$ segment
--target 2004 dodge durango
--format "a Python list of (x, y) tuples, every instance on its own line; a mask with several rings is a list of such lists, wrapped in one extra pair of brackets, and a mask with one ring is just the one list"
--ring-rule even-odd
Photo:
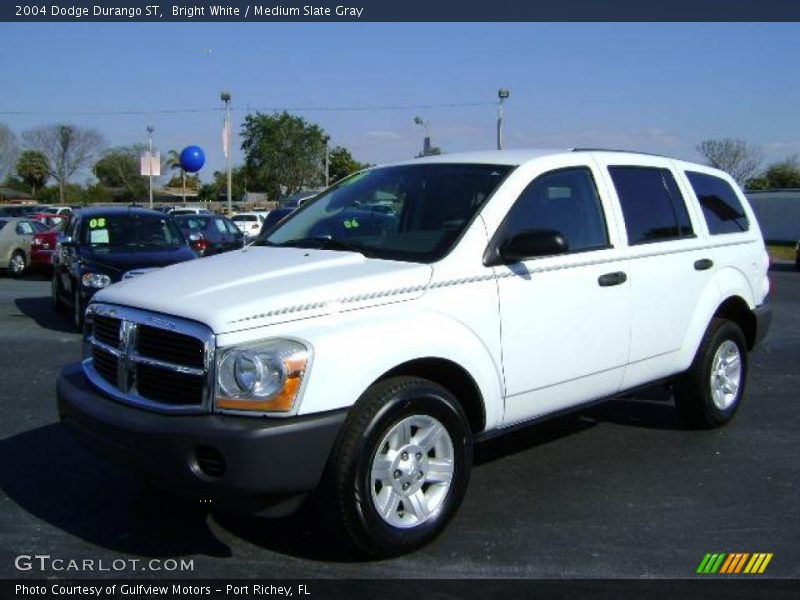
[(720, 427), (732, 419), (742, 399), (748, 374), (748, 354), (769, 328), (767, 256), (757, 222), (741, 191), (727, 174), (707, 167), (662, 157), (615, 151), (499, 151), (434, 157), (364, 170), (334, 185), (240, 251), (165, 268), (100, 290), (85, 313), (84, 361), (63, 368), (56, 387), (62, 422), (96, 450), (195, 497), (262, 514), (286, 514), (310, 492), (322, 489), (333, 522), (352, 545), (371, 556), (385, 556), (409, 551), (431, 540), (457, 511), (470, 479), (473, 442), (524, 423), (658, 381), (671, 381), (677, 411), (689, 427)]

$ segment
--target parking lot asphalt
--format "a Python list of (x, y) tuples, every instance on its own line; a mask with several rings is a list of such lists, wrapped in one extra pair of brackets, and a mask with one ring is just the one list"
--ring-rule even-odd
[[(54, 390), (58, 368), (80, 358), (80, 337), (71, 330), (69, 318), (51, 312), (48, 281), (33, 274), (20, 280), (0, 277), (0, 577), (84, 577), (321, 578), (335, 577), (448, 578), (690, 578), (708, 552), (769, 552), (775, 554), (763, 577), (800, 577), (800, 288), (800, 274), (785, 264), (772, 271), (774, 318), (771, 334), (752, 355), (748, 394), (735, 420), (725, 428), (709, 431), (686, 431), (676, 418), (668, 393), (657, 389), (538, 424), (478, 446), (471, 484), (460, 513), (433, 544), (409, 556), (367, 563), (342, 553), (307, 519), (264, 520), (216, 515), (203, 508), (144, 498), (135, 478), (84, 451), (58, 423)], [(155, 572), (134, 567), (102, 572), (18, 571), (13, 562), (21, 554), (110, 562), (121, 559), (192, 559), (193, 571)]]

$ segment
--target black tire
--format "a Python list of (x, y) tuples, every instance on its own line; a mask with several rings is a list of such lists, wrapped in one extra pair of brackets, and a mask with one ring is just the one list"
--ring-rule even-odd
[(25, 271), (27, 267), (27, 260), (24, 252), (20, 250), (15, 250), (12, 254), (7, 268), (10, 275), (15, 278), (20, 277)]
[(57, 274), (54, 273), (51, 279), (51, 304), (54, 311), (59, 312), (63, 312), (66, 308), (62, 298), (61, 298), (57, 280)]
[(85, 311), (85, 307), (82, 301), (79, 288), (76, 287), (73, 297), (73, 323), (78, 332), (82, 332), (84, 323)]
[[(408, 552), (429, 542), (440, 533), (458, 509), (467, 488), (472, 466), (472, 435), (464, 410), (450, 392), (431, 381), (412, 377), (398, 377), (385, 380), (371, 387), (356, 403), (348, 416), (332, 453), (321, 494), (332, 511), (335, 528), (354, 549), (373, 558), (383, 558)], [(389, 432), (405, 423), (413, 423), (408, 426), (409, 444), (401, 447), (410, 449), (430, 432), (441, 431), (437, 445), (428, 451), (422, 450), (428, 445), (420, 444), (422, 452), (413, 452), (387, 451), (390, 443), (386, 438)], [(388, 469), (390, 485), (385, 486), (372, 480), (372, 466), (379, 453), (403, 468), (402, 480), (398, 478), (399, 468)], [(452, 451), (452, 468), (449, 486), (442, 482), (428, 460), (447, 461)], [(375, 503), (385, 498), (389, 507), (394, 496), (398, 498), (395, 509), (388, 509), (386, 519), (379, 514)], [(394, 490), (403, 486), (408, 488), (406, 497)], [(425, 510), (417, 510), (421, 498), (426, 498)], [(402, 527), (389, 522), (389, 517), (403, 523)], [(413, 422), (431, 426), (414, 428)], [(427, 516), (418, 520), (417, 512)]]
[[(686, 424), (695, 428), (713, 428), (723, 426), (733, 418), (741, 402), (745, 390), (748, 371), (747, 344), (741, 328), (733, 322), (725, 319), (715, 318), (710, 323), (691, 366), (677, 384), (675, 390), (675, 402), (677, 411)], [(716, 403), (714, 387), (722, 376), (713, 372), (717, 354), (732, 357), (733, 347), (729, 344), (734, 344), (739, 358), (739, 368), (738, 385), (733, 393), (729, 387), (722, 388), (729, 391), (721, 397), (722, 391), (718, 389)], [(730, 348), (730, 353), (725, 351)]]

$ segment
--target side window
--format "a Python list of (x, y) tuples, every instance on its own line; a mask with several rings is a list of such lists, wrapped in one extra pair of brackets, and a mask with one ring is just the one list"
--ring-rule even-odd
[(220, 233), (225, 233), (227, 232), (227, 228), (225, 222), (221, 219), (215, 219), (213, 220), (216, 230)]
[(608, 246), (608, 238), (604, 215), (599, 197), (591, 171), (587, 168), (580, 167), (558, 170), (539, 176), (528, 185), (509, 212), (504, 222), (504, 228), (507, 235), (512, 236), (524, 230), (535, 229), (549, 229), (559, 231), (566, 241), (569, 252), (602, 248)]
[(30, 222), (26, 221), (20, 221), (16, 227), (16, 233), (19, 235), (32, 235), (34, 232), (33, 228)]
[(671, 172), (666, 169), (650, 167), (626, 166), (610, 166), (609, 170), (620, 201), (630, 245), (674, 239), (693, 236), (693, 232), (684, 200)]
[(749, 222), (737, 194), (727, 181), (718, 177), (702, 173), (687, 171), (686, 174), (693, 189), (700, 203), (709, 231), (713, 235), (745, 231), (749, 230)]

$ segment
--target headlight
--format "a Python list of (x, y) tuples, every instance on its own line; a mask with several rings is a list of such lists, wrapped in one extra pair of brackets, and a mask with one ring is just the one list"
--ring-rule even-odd
[(299, 393), (308, 360), (309, 350), (305, 345), (293, 340), (275, 339), (252, 345), (231, 347), (220, 351), (217, 368), (217, 387), (215, 399), (216, 408), (224, 410), (270, 412), (291, 412)]
[(97, 288), (104, 288), (112, 284), (110, 277), (108, 275), (92, 273), (85, 273), (82, 277), (82, 285), (86, 287)]

